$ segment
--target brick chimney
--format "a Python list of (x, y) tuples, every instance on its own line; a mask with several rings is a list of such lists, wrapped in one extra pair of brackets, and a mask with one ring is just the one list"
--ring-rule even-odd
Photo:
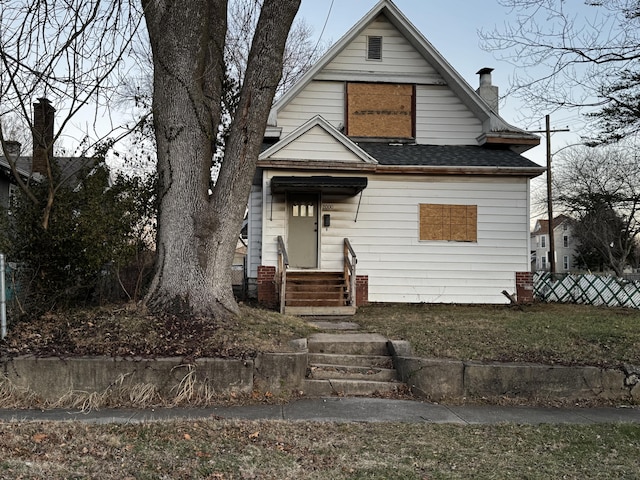
[(499, 103), (499, 90), (497, 86), (492, 85), (492, 81), (491, 72), (495, 69), (486, 67), (479, 70), (477, 73), (480, 76), (479, 81), (479, 87), (476, 91), (479, 95), (489, 106), (494, 113), (498, 115)]
[(55, 114), (55, 110), (48, 99), (44, 98), (39, 98), (37, 103), (32, 104), (34, 108), (33, 115), (33, 149), (32, 172), (47, 175), (47, 162), (53, 157), (54, 120)]

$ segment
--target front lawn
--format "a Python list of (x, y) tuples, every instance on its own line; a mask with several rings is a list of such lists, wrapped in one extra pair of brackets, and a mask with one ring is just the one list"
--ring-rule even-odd
[[(626, 363), (640, 366), (640, 311), (629, 309), (553, 304), (540, 304), (529, 306), (488, 306), (379, 304), (359, 308), (355, 316), (346, 320), (358, 322), (362, 331), (377, 332), (389, 338), (409, 340), (417, 356), (483, 361), (528, 362), (569, 365), (617, 366)], [(153, 317), (138, 309), (119, 306), (76, 311), (8, 324), (8, 337), (0, 346), (0, 354), (11, 356), (26, 354), (69, 357), (87, 355), (156, 357), (163, 356), (249, 358), (260, 352), (290, 351), (289, 340), (305, 337), (317, 331), (302, 318), (282, 315), (275, 312), (243, 306), (241, 319), (227, 321), (191, 320), (167, 316), (163, 318)]]
[(626, 363), (640, 366), (640, 310), (560, 304), (539, 304), (528, 306), (463, 306), (459, 305), (395, 304), (391, 305), (372, 305), (360, 308), (354, 319), (365, 330), (379, 333), (393, 339), (409, 340), (417, 356), (483, 361), (528, 362), (569, 365), (617, 366)]
[(612, 425), (545, 425), (535, 426), (503, 425), (361, 424), (357, 423), (343, 424), (270, 421), (222, 421), (213, 419), (204, 421), (162, 422), (137, 425), (88, 425), (68, 422), (54, 423), (31, 422), (22, 424), (8, 423), (0, 424), (0, 477), (28, 479), (82, 479), (86, 478), (115, 479), (332, 479), (459, 479), (474, 478), (509, 479), (640, 479), (637, 453), (640, 449), (640, 426), (628, 424)]

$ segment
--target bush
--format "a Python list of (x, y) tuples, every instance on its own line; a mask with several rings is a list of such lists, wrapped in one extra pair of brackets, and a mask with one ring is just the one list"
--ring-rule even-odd
[(155, 192), (152, 179), (119, 175), (111, 183), (108, 169), (103, 163), (81, 172), (73, 182), (58, 183), (49, 213), (42, 207), (51, 196), (47, 180), (36, 184), (30, 188), (37, 202), (24, 195), (19, 195), (10, 211), (5, 213), (3, 221), (6, 227), (0, 244), (8, 248), (8, 258), (19, 264), (20, 304), (22, 312), (36, 314), (59, 307), (77, 306), (121, 297), (123, 292), (130, 298), (140, 295), (140, 281), (135, 282), (136, 288), (131, 292), (123, 290), (124, 285), (119, 277), (122, 269), (137, 265), (141, 276), (145, 268), (149, 270), (148, 254), (154, 230), (153, 216)]

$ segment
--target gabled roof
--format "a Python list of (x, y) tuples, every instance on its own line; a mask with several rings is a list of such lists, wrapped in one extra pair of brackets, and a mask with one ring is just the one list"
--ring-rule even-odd
[[(549, 219), (540, 219), (536, 221), (536, 225), (533, 233), (538, 234), (549, 234)], [(565, 222), (572, 220), (567, 216), (562, 214), (557, 216), (553, 220), (553, 231)]]
[(259, 157), (259, 161), (268, 159), (303, 137), (307, 133), (316, 127), (318, 127), (346, 150), (351, 153), (356, 161), (360, 161), (369, 164), (377, 164), (376, 160), (356, 144), (351, 141), (334, 127), (320, 115), (317, 115), (299, 127), (286, 137), (262, 152)]
[[(31, 161), (31, 157), (21, 156), (17, 158), (17, 170), (19, 174), (26, 178), (30, 176)], [(11, 175), (11, 168), (8, 161), (4, 156), (0, 156), (0, 169), (5, 172), (9, 175)]]
[[(89, 157), (54, 157), (54, 161), (60, 169), (60, 173), (62, 182), (78, 183), (78, 175), (83, 168), (92, 168), (100, 162), (97, 159)], [(36, 178), (39, 174), (31, 172), (32, 156), (20, 156), (17, 160), (17, 167), (18, 173), (26, 179), (30, 177)], [(5, 172), (9, 177), (11, 174), (11, 169), (7, 160), (4, 156), (0, 156), (0, 171)]]
[(514, 140), (524, 138), (533, 143), (524, 149), (537, 145), (538, 136), (528, 133), (509, 124), (491, 110), (488, 105), (422, 34), (396, 6), (391, 0), (381, 0), (339, 40), (333, 45), (306, 74), (273, 105), (269, 118), (269, 125), (276, 126), (277, 113), (298, 95), (309, 83), (380, 15), (384, 15), (388, 20), (394, 26), (440, 75), (448, 86), (461, 100), (483, 122), (485, 134), (478, 139), (482, 143), (497, 134), (507, 133), (507, 140)]

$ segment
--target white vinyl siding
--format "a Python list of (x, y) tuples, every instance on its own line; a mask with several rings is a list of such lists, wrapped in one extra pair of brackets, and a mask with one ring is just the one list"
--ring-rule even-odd
[(283, 138), (310, 119), (318, 114), (338, 129), (344, 125), (345, 118), (344, 114), (345, 106), (345, 87), (343, 82), (312, 81), (308, 86), (281, 111), (277, 115), (277, 126), (282, 128), (281, 138)]
[(257, 268), (261, 263), (262, 231), (262, 208), (263, 198), (262, 188), (254, 185), (251, 188), (248, 210), (248, 238), (247, 261), (247, 267), (248, 277), (257, 278)]
[[(515, 271), (529, 271), (527, 195), (527, 179), (493, 179), (449, 177), (416, 177), (385, 175), (369, 176), (369, 186), (364, 190), (356, 222), (359, 197), (341, 198), (324, 196), (322, 200), (325, 209), (320, 214), (331, 214), (331, 226), (320, 230), (320, 265), (322, 270), (342, 270), (342, 238), (349, 237), (358, 258), (357, 274), (369, 276), (369, 300), (373, 302), (419, 302), (506, 303), (502, 290), (515, 291)], [(419, 203), (477, 204), (478, 222), (477, 243), (437, 241), (423, 242), (419, 240)], [(273, 206), (273, 219), (269, 220), (271, 206), (266, 204), (263, 216), (264, 265), (276, 265), (276, 239), (278, 235), (286, 236), (286, 223), (284, 217), (284, 195), (276, 196)], [(278, 172), (278, 175), (291, 175), (295, 172)], [(268, 202), (273, 201), (267, 193)]]
[[(421, 78), (431, 81), (436, 77), (441, 84), (443, 80), (437, 72), (394, 26), (381, 16), (368, 27), (334, 59), (323, 69), (322, 74), (330, 76), (334, 73), (343, 74), (347, 72), (364, 75), (363, 80), (370, 75), (389, 75), (388, 79), (399, 76), (411, 76), (417, 80)], [(366, 59), (368, 36), (383, 36), (383, 49), (382, 60), (373, 62)]]
[(482, 134), (482, 124), (476, 117), (459, 99), (449, 87), (418, 85), (416, 91), (416, 143), (422, 144), (445, 145), (477, 145), (477, 138)]
[[(482, 132), (482, 124), (448, 87), (420, 85), (416, 87), (416, 142), (422, 144), (447, 145), (475, 145)], [(282, 128), (282, 139), (299, 126), (317, 114), (339, 129), (345, 125), (345, 84), (340, 82), (313, 81), (278, 114), (277, 124)]]
[[(482, 130), (482, 124), (448, 87), (418, 85), (416, 89), (416, 142), (422, 144), (447, 145), (476, 145)], [(344, 96), (345, 84), (341, 82), (322, 82), (316, 81), (310, 83), (299, 96), (294, 99), (278, 115), (278, 126), (282, 128), (282, 139), (317, 113), (339, 130), (345, 124), (345, 100)]]
[(318, 160), (327, 161), (356, 162), (360, 163), (363, 161), (342, 144), (338, 142), (321, 127), (315, 126), (295, 141), (279, 150), (268, 158), (274, 160)]

